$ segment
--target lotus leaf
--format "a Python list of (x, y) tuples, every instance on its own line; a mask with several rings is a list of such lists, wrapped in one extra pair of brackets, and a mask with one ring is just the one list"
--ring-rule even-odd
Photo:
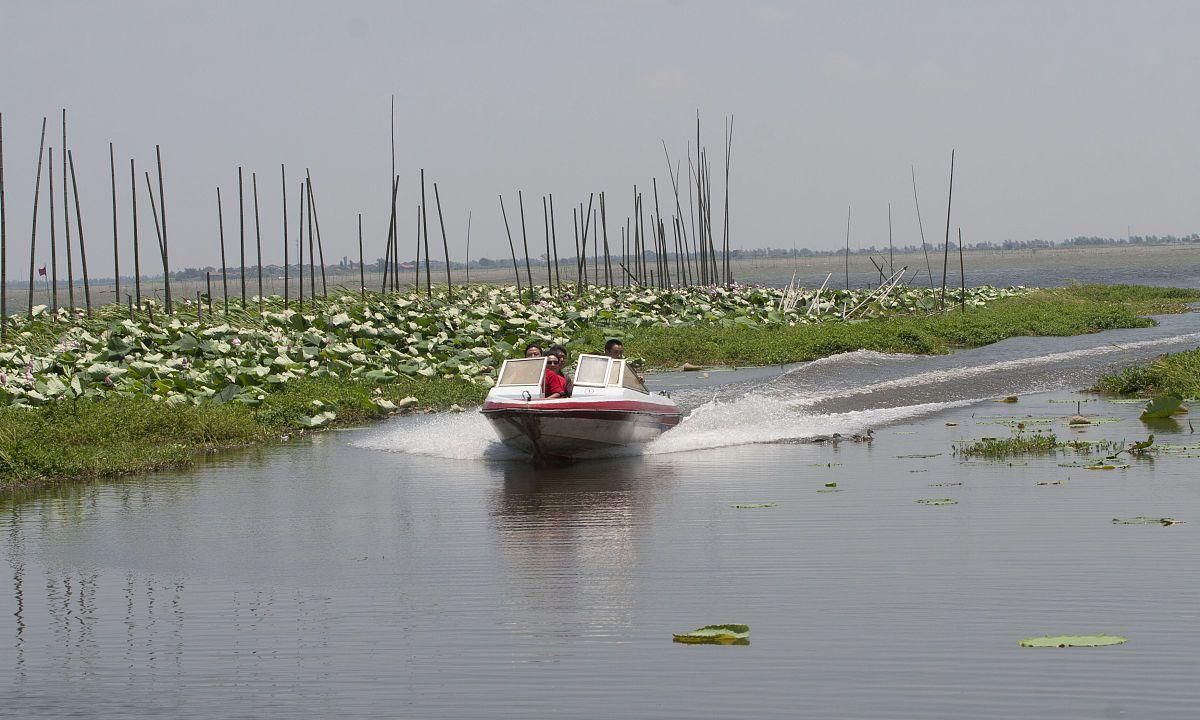
[(1148, 402), (1140, 416), (1141, 419), (1153, 419), (1168, 418), (1178, 410), (1182, 404), (1183, 398), (1178, 395), (1161, 395), (1153, 398)]
[(1119, 636), (1098, 635), (1090, 636), (1046, 636), (1025, 638), (1020, 641), (1020, 647), (1041, 648), (1096, 647), (1123, 644), (1127, 642), (1127, 638)]
[(735, 644), (744, 645), (749, 643), (749, 626), (742, 624), (721, 624), (719, 625), (708, 625), (686, 633), (673, 634), (673, 641), (686, 644), (717, 644), (728, 645)]

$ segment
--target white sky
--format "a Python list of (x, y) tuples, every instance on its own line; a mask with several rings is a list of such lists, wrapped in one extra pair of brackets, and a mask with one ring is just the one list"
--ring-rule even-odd
[[(836, 247), (843, 242), (846, 205), (854, 206), (853, 245), (886, 244), (888, 201), (893, 203), (897, 244), (919, 243), (908, 167), (916, 165), (927, 237), (933, 242), (943, 234), (949, 150), (957, 147), (954, 220), (968, 242), (1135, 233), (1182, 234), (1200, 230), (1200, 144), (1197, 140), (1200, 4), (1187, 2), (817, 2), (795, 3), (581, 2), (69, 2), (0, 0), (0, 109), (3, 113), (11, 277), (25, 277), (39, 126), (45, 114), (58, 161), (60, 107), (67, 107), (93, 275), (111, 274), (112, 242), (107, 143), (116, 143), (123, 269), (129, 269), (128, 157), (149, 169), (156, 142), (163, 146), (173, 267), (217, 264), (215, 186), (225, 195), (227, 243), (236, 248), (236, 166), (258, 172), (267, 262), (280, 261), (280, 162), (288, 164), (292, 233), (302, 169), (313, 170), (328, 259), (356, 254), (355, 213), (363, 212), (368, 260), (382, 255), (387, 220), (389, 95), (394, 92), (402, 243), (411, 249), (419, 167), (439, 186), (453, 257), (461, 260), (467, 213), (473, 210), (472, 257), (508, 255), (497, 195), (504, 192), (514, 222), (517, 189), (524, 189), (532, 255), (542, 241), (540, 194), (555, 193), (560, 248), (572, 243), (570, 208), (593, 190), (608, 191), (611, 242), (620, 242), (616, 225), (630, 210), (633, 183), (649, 191), (654, 176), (665, 208), (668, 189), (661, 139), (680, 157), (699, 108), (715, 170), (720, 170), (723, 116), (735, 113), (731, 226), (734, 247)], [(141, 180), (142, 238), (154, 233)], [(48, 256), (43, 204), (38, 261)], [(441, 248), (435, 215), (430, 214), (431, 244)], [(142, 266), (154, 266), (146, 244)]]

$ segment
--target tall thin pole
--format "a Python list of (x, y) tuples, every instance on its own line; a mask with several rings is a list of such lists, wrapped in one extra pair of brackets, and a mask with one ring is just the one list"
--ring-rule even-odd
[(244, 311), (247, 306), (246, 275), (245, 238), (244, 205), (244, 191), (243, 170), (240, 165), (238, 168), (238, 180), (239, 200), (238, 204), (239, 220), (240, 271), (239, 271), (242, 308)]
[(424, 175), (424, 171), (422, 168), (420, 172), (421, 192), (421, 209), (422, 231), (424, 239), (425, 267), (427, 296), (431, 296), (432, 292), (431, 287), (431, 274), (430, 266), (426, 203)]
[(960, 309), (965, 312), (965, 273), (961, 227), (958, 227), (958, 246), (960, 265)]
[(260, 315), (264, 309), (264, 294), (262, 268), (263, 267), (261, 233), (259, 214), (259, 206), (257, 190), (256, 173), (252, 173), (252, 190), (253, 198), (256, 239), (257, 261), (257, 278), (259, 305)]
[(522, 290), (515, 252), (515, 248), (513, 244), (511, 232), (507, 218), (502, 194), (499, 196), (503, 219), (505, 225), (506, 233), (510, 247), (510, 252), (512, 259), (513, 267), (517, 285), (518, 293), (518, 297), (522, 297)]
[(113, 232), (114, 272), (114, 303), (120, 304), (120, 276), (118, 230), (117, 204), (115, 171), (114, 144), (110, 142), (110, 171), (112, 206)]
[(888, 220), (889, 242), (889, 275), (895, 275), (894, 266), (893, 241), (892, 222), (892, 206), (890, 202), (888, 204)]
[(548, 208), (546, 196), (543, 197), (544, 230), (545, 234), (546, 254), (547, 288), (553, 290), (553, 270), (551, 264), (551, 255), (550, 236)]
[(605, 280), (606, 286), (611, 287), (613, 283), (612, 278), (612, 269), (611, 265), (609, 241), (607, 235), (606, 205), (605, 200), (605, 195), (602, 191), (600, 194), (600, 212), (603, 235), (605, 266)]
[(440, 199), (437, 182), (433, 184), (435, 195), (435, 202), (438, 213), (439, 224), (443, 241), (446, 269), (448, 295), (448, 299), (453, 299), (452, 288), (452, 281), (450, 263), (448, 248), (448, 242), (445, 230), (442, 210), (440, 206)]
[(0, 341), (6, 340), (8, 323), (7, 302), (7, 250), (6, 207), (3, 162), (3, 116), (0, 112)]
[(952, 148), (949, 189), (948, 196), (946, 229), (944, 246), (944, 261), (941, 294), (941, 308), (944, 309), (945, 305), (946, 281), (948, 266), (950, 224), (953, 181), (955, 151)]
[(54, 173), (53, 148), (49, 147), (47, 151), (48, 157), (48, 182), (50, 226), (51, 270), (51, 309), (53, 314), (57, 315), (58, 309), (57, 243), (56, 232), (56, 225), (57, 221), (54, 209), (55, 195), (53, 181)]
[(362, 225), (362, 214), (358, 213), (358, 238), (359, 258), (360, 280), (360, 293), (363, 300), (365, 300), (366, 296), (365, 274), (364, 263)]
[(228, 288), (227, 267), (225, 247), (225, 242), (223, 230), (223, 215), (221, 194), (219, 186), (216, 189), (218, 215), (219, 235), (219, 242), (221, 262), (223, 297), (223, 309), (225, 314), (228, 315)]
[[(389, 281), (392, 277), (392, 264), (393, 254), (397, 244), (395, 240), (397, 231), (396, 209), (395, 204), (397, 185), (396, 178), (392, 179), (392, 189), (391, 208), (389, 214), (389, 225), (387, 239), (385, 245), (385, 253), (382, 271), (383, 271), (380, 293), (387, 293)], [(414, 282), (414, 288), (419, 280), (419, 266), (418, 273)], [(419, 208), (418, 210), (418, 228), (419, 226)], [(396, 291), (395, 286), (391, 290)]]
[[(37, 173), (35, 183), (35, 190), (31, 228), (30, 266), (28, 292), (29, 306), (29, 315), (32, 319), (34, 295), (34, 283), (36, 252), (36, 236), (38, 213), (38, 206), (40, 195), (40, 183), (42, 168), (42, 163), (45, 150), (45, 132), (48, 118), (44, 117), (42, 125), (38, 159)], [(53, 220), (53, 212), (50, 216)]]
[(132, 217), (133, 256), (134, 268), (135, 297), (137, 306), (141, 307), (139, 241), (138, 232), (136, 174), (134, 158), (130, 158), (131, 193)]
[(910, 169), (912, 177), (914, 200), (922, 244), (922, 249), (925, 257), (930, 285), (930, 289), (934, 290), (934, 284), (928, 250), (923, 230), (923, 225), (919, 209), (919, 202), (915, 177), (915, 167), (910, 165)]
[(472, 214), (469, 210), (466, 238), (466, 245), (465, 254), (466, 260), (465, 264), (466, 280), (466, 285), (470, 285), (469, 271), (470, 255), (469, 251)]
[(86, 253), (76, 178), (75, 170), (73, 162), (73, 152), (68, 150), (68, 156), (75, 207), (75, 213), (77, 225), (77, 234), (81, 264), (81, 269), (83, 278), (84, 298), (87, 317), (91, 319), (91, 310), (89, 277), (87, 268)]
[(550, 218), (550, 228), (551, 238), (554, 260), (555, 284), (557, 290), (561, 293), (561, 277), (559, 265), (559, 259), (557, 251), (556, 228), (554, 212), (553, 197), (552, 192), (548, 196), (549, 200)]
[(729, 195), (730, 173), (730, 163), (734, 118), (731, 114), (728, 125), (726, 143), (725, 164), (725, 192), (723, 245), (725, 280), (727, 285), (732, 283), (732, 275), (730, 261), (730, 250), (729, 241), (730, 225), (729, 214), (730, 206)]
[(163, 238), (157, 207), (154, 198), (153, 185), (147, 170), (144, 175), (152, 212), (155, 228), (160, 260), (162, 261), (164, 269), (164, 279), (166, 275), (166, 260), (164, 255)]
[(315, 276), (315, 266), (317, 258), (314, 252), (314, 232), (313, 211), (311, 187), (306, 178), (305, 183), (307, 197), (306, 201), (307, 217), (309, 270), (310, 286), (310, 297), (313, 303), (315, 303), (316, 295)]
[(848, 292), (850, 288), (849, 279), (849, 257), (850, 247), (849, 243), (850, 235), (850, 227), (851, 207), (848, 205), (847, 220), (845, 247), (845, 252), (844, 256), (845, 260), (845, 288)]
[(530, 290), (532, 301), (533, 290), (527, 237), (525, 219), (523, 208), (523, 192), (518, 189), (519, 208), (524, 252), (525, 256), (525, 263), (527, 274), (527, 285)]
[(310, 212), (315, 230), (315, 235), (317, 251), (320, 264), (322, 283), (322, 296), (327, 297), (326, 269), (323, 253), (323, 247), (319, 225), (319, 215), (315, 201), (315, 195), (310, 173), (306, 167), (306, 177), (308, 185)]
[(158, 176), (159, 198), (159, 210), (161, 214), (161, 230), (162, 252), (164, 271), (164, 291), (166, 303), (166, 308), (168, 315), (173, 315), (173, 307), (170, 283), (169, 258), (169, 245), (165, 204), (164, 180), (162, 166), (160, 145), (155, 145)]
[(298, 304), (302, 312), (303, 309), (304, 289), (304, 229), (306, 198), (306, 186), (304, 182), (300, 182), (300, 193), (298, 229)]
[(74, 295), (73, 272), (68, 185), (68, 152), (66, 122), (66, 112), (65, 107), (62, 111), (62, 143), (61, 147), (62, 165), (62, 209), (64, 220), (64, 233), (66, 253), (66, 264), (68, 287), (68, 296), (69, 308), (73, 311), (75, 307)]
[(288, 230), (288, 219), (286, 203), (286, 176), (285, 165), (281, 163), (281, 191), (283, 215), (283, 256), (284, 288), (283, 292), (284, 302), (284, 309), (287, 310), (289, 306), (289, 253)]

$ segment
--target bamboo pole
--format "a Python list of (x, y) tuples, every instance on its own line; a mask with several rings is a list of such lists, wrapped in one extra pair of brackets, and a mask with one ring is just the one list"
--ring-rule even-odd
[(515, 252), (515, 248), (513, 244), (511, 232), (507, 218), (502, 194), (500, 197), (500, 203), (507, 236), (510, 247), (510, 252), (512, 259), (513, 267), (517, 285), (518, 293), (518, 297), (522, 297), (522, 290)]
[(469, 288), (470, 283), (469, 272), (470, 255), (469, 251), (471, 226), (472, 222), (472, 212), (469, 210), (466, 237), (466, 244), (465, 253), (466, 261), (465, 265), (466, 279), (466, 283)]
[(170, 283), (169, 258), (169, 245), (167, 219), (165, 203), (164, 181), (160, 145), (155, 145), (158, 176), (159, 198), (159, 209), (161, 213), (161, 233), (162, 253), (164, 268), (164, 290), (167, 314), (173, 316), (173, 307)]
[(283, 295), (285, 312), (289, 307), (290, 298), (289, 295), (289, 253), (288, 230), (288, 217), (286, 203), (286, 174), (285, 165), (281, 163), (281, 189), (282, 205), (283, 227), (283, 260), (284, 282)]
[(316, 274), (316, 256), (314, 252), (314, 233), (313, 210), (311, 188), (308, 184), (306, 176), (305, 182), (306, 194), (307, 228), (308, 234), (309, 277), (310, 281), (309, 289), (312, 303), (315, 308), (316, 290), (315, 280)]
[(212, 313), (212, 295), (211, 272), (207, 271), (205, 273), (207, 303), (210, 314)]
[(965, 312), (965, 271), (962, 240), (961, 227), (957, 229), (958, 237), (958, 246), (960, 265), (960, 310)]
[(4, 177), (3, 152), (3, 114), (0, 112), (0, 342), (4, 341), (7, 336), (8, 317), (7, 306), (7, 252), (6, 203)]
[(306, 167), (306, 177), (308, 185), (310, 212), (315, 230), (316, 245), (321, 272), (322, 284), (322, 296), (327, 298), (326, 268), (323, 253), (323, 245), (319, 225), (319, 214), (315, 200), (314, 188), (309, 171)]
[(652, 189), (654, 200), (655, 215), (652, 221), (652, 227), (655, 237), (656, 268), (658, 268), (660, 279), (664, 277), (665, 258), (660, 248), (661, 242), (659, 228), (661, 214), (657, 189), (657, 179), (652, 177)]
[[(397, 185), (394, 177), (392, 183), (392, 198), (387, 238), (385, 245), (385, 255), (383, 261), (381, 287), (380, 292), (385, 294), (388, 290), (389, 281), (392, 277), (391, 267), (397, 229), (396, 222), (395, 194)], [(419, 282), (419, 264), (414, 282), (414, 288)], [(419, 205), (418, 207), (418, 249), (419, 247)]]
[(252, 190), (254, 209), (254, 216), (256, 240), (257, 260), (257, 276), (259, 312), (262, 314), (264, 310), (263, 266), (261, 232), (258, 195), (257, 190), (256, 173), (252, 173)]
[(529, 253), (525, 219), (523, 207), (523, 192), (518, 189), (519, 213), (521, 222), (521, 226), (526, 272), (527, 285), (530, 291), (530, 299), (532, 303), (534, 296), (532, 282)]
[(303, 310), (304, 288), (304, 230), (306, 199), (306, 189), (305, 185), (302, 181), (300, 184), (300, 200), (298, 209), (299, 215), (297, 226), (298, 240), (298, 303), (301, 313)]
[(850, 235), (850, 227), (851, 207), (848, 205), (844, 258), (845, 262), (845, 288), (848, 292), (850, 288), (849, 279), (849, 257), (850, 247), (849, 243)]
[(28, 292), (28, 311), (31, 319), (33, 315), (33, 304), (34, 298), (36, 254), (36, 236), (38, 213), (38, 207), (40, 195), (40, 185), (43, 157), (45, 153), (45, 137), (47, 118), (44, 116), (41, 131), (35, 189), (31, 227), (31, 237), (30, 266)]
[(453, 300), (452, 285), (452, 280), (448, 247), (448, 242), (445, 230), (442, 210), (440, 204), (440, 197), (436, 181), (433, 185), (435, 196), (435, 203), (438, 215), (440, 229), (443, 241), (447, 281), (448, 299)]
[(729, 216), (730, 202), (729, 197), (731, 150), (733, 133), (734, 117), (732, 114), (728, 120), (725, 159), (725, 187), (723, 244), (725, 285), (732, 284), (732, 276), (730, 260), (730, 248), (729, 241), (730, 225)]
[(544, 194), (543, 199), (544, 231), (545, 233), (546, 255), (547, 288), (552, 291), (554, 287), (553, 282), (553, 270), (551, 266), (550, 230), (549, 225), (549, 214), (546, 196)]
[(66, 268), (67, 272), (69, 308), (73, 311), (75, 307), (70, 222), (68, 186), (68, 151), (66, 125), (66, 112), (65, 107), (62, 111), (62, 144), (60, 149), (62, 158), (62, 209), (64, 221), (64, 242), (66, 250)]
[(239, 195), (238, 200), (239, 230), (240, 266), (239, 271), (242, 309), (245, 310), (247, 306), (246, 271), (245, 240), (244, 203), (244, 186), (243, 169), (240, 165), (238, 168), (238, 187)]
[(151, 180), (147, 170), (144, 174), (154, 222), (159, 253), (159, 257), (163, 264), (164, 268), (164, 279), (166, 275), (166, 262), (164, 256), (162, 231), (160, 223)]
[(427, 222), (427, 210), (425, 190), (424, 168), (420, 170), (421, 193), (421, 212), (422, 234), (424, 238), (425, 267), (427, 296), (432, 296), (431, 283), (431, 275), (429, 251), (429, 246)]
[(610, 249), (607, 231), (605, 192), (600, 192), (600, 212), (603, 235), (605, 266), (605, 282), (606, 286), (612, 288), (613, 282)]
[(115, 160), (113, 143), (109, 142), (110, 154), (110, 172), (112, 205), (114, 268), (114, 302), (119, 304), (120, 292), (120, 276), (118, 230), (117, 204), (115, 170)]
[(559, 264), (559, 259), (557, 250), (556, 229), (553, 200), (553, 196), (551, 192), (548, 196), (549, 200), (550, 216), (550, 227), (551, 237), (554, 259), (555, 285), (559, 293), (561, 293), (561, 276)]
[(51, 272), (51, 309), (53, 314), (57, 316), (58, 308), (57, 246), (56, 229), (57, 220), (54, 207), (55, 197), (53, 180), (54, 174), (53, 147), (47, 148), (48, 160), (48, 182), (50, 226)]
[(954, 161), (955, 151), (952, 149), (948, 198), (947, 209), (947, 216), (944, 252), (944, 261), (941, 294), (941, 309), (944, 310), (945, 305), (946, 279), (948, 266), (950, 226), (952, 195), (953, 183)]
[(137, 306), (141, 308), (140, 275), (139, 240), (138, 234), (136, 174), (134, 158), (130, 158), (131, 197), (132, 213), (132, 229), (133, 251), (135, 294)]
[(894, 262), (893, 239), (892, 216), (892, 206), (890, 202), (888, 204), (888, 220), (889, 242), (889, 272), (894, 274)]
[(364, 261), (362, 227), (362, 214), (358, 213), (358, 240), (359, 258), (360, 280), (360, 291), (361, 297), (365, 302), (366, 296), (365, 274)]
[(600, 286), (599, 260), (598, 217), (598, 209), (592, 209), (591, 225), (593, 240), (593, 265), (592, 284)]
[(219, 235), (219, 243), (221, 263), (221, 268), (223, 295), (223, 313), (228, 316), (228, 284), (225, 242), (223, 230), (223, 215), (221, 194), (219, 186), (216, 189), (218, 215)]
[(930, 289), (934, 290), (934, 284), (927, 246), (923, 230), (923, 225), (919, 209), (919, 201), (915, 176), (915, 167), (910, 165), (910, 169), (912, 180), (914, 199), (922, 244), (922, 248), (927, 266), (927, 273), (929, 277)]
[(78, 240), (83, 282), (85, 307), (86, 315), (90, 319), (92, 314), (91, 309), (89, 277), (88, 272), (80, 206), (75, 170), (73, 162), (73, 152), (68, 149), (68, 157), (70, 168), (72, 190), (74, 198)]
[(575, 245), (577, 253), (576, 261), (577, 277), (577, 293), (582, 284), (583, 280), (582, 275), (582, 271), (579, 262), (579, 258), (581, 254), (579, 246), (579, 229), (578, 210), (573, 206), (572, 211)]

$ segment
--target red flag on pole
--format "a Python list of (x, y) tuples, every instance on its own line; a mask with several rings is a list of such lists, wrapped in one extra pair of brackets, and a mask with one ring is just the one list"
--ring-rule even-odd
[(38, 269), (38, 274), (43, 277), (47, 275), (47, 270), (46, 266), (43, 266)]

